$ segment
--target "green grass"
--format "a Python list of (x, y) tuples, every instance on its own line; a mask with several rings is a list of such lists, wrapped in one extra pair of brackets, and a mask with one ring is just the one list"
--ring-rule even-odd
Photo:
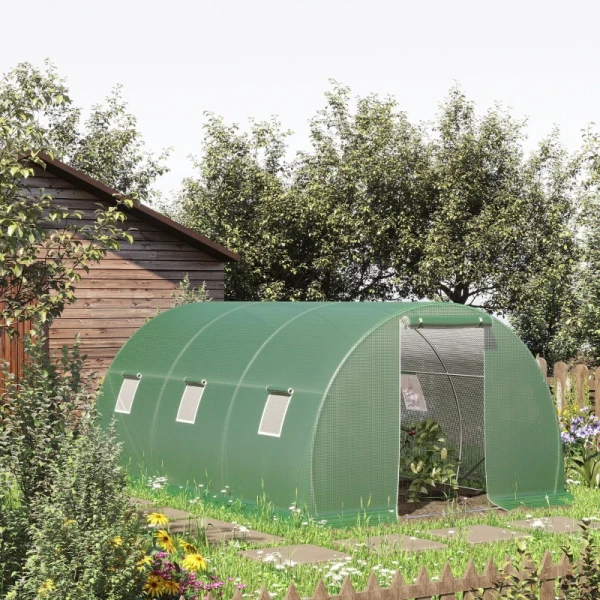
[[(233, 594), (233, 585), (238, 581), (248, 585), (243, 591), (246, 597), (258, 596), (262, 586), (266, 586), (272, 596), (282, 599), (291, 581), (295, 584), (301, 597), (311, 597), (319, 578), (323, 579), (330, 594), (338, 593), (345, 575), (349, 574), (355, 589), (364, 590), (371, 571), (376, 571), (381, 586), (389, 587), (395, 569), (400, 569), (407, 582), (412, 582), (423, 565), (432, 578), (439, 577), (445, 563), (449, 562), (456, 577), (462, 576), (471, 558), (480, 573), (490, 557), (500, 566), (506, 555), (516, 557), (516, 542), (502, 542), (471, 547), (462, 539), (443, 541), (447, 545), (447, 549), (417, 553), (397, 552), (382, 554), (370, 552), (363, 545), (347, 551), (353, 558), (349, 561), (318, 565), (300, 565), (278, 569), (272, 564), (253, 561), (238, 556), (238, 551), (258, 546), (239, 541), (232, 545), (203, 546), (202, 551), (208, 560), (211, 571), (225, 582), (228, 577), (236, 579), (224, 589), (225, 596)], [(201, 487), (198, 495), (193, 489), (164, 487), (156, 491), (146, 486), (146, 481), (136, 480), (130, 483), (131, 496), (153, 500), (156, 504), (190, 511), (195, 515), (236, 522), (249, 528), (284, 537), (285, 541), (280, 545), (308, 543), (335, 549), (334, 540), (356, 538), (364, 544), (368, 535), (396, 533), (428, 539), (437, 539), (426, 532), (430, 529), (451, 527), (459, 531), (464, 525), (481, 524), (506, 527), (512, 521), (530, 514), (534, 517), (565, 515), (578, 519), (589, 517), (600, 518), (600, 490), (592, 490), (574, 486), (569, 489), (574, 495), (573, 505), (566, 507), (550, 507), (542, 509), (518, 510), (508, 513), (497, 511), (459, 516), (448, 514), (437, 520), (411, 519), (392, 525), (371, 525), (362, 518), (357, 518), (357, 523), (352, 528), (336, 529), (310, 521), (301, 512), (291, 516), (274, 518), (272, 508), (264, 497), (252, 511), (221, 490), (209, 492)], [(550, 551), (556, 562), (562, 555), (561, 546), (568, 545), (578, 554), (582, 542), (579, 535), (561, 535), (533, 532), (533, 537), (527, 540), (527, 547), (538, 564), (546, 549)], [(594, 542), (600, 543), (600, 532), (592, 532)], [(193, 542), (202, 546), (202, 539), (192, 538)]]

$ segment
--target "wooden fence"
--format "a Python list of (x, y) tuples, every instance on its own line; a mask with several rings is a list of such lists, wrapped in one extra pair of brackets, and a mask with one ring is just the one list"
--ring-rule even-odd
[[(495, 597), (491, 590), (497, 589), (497, 584), (502, 578), (498, 568), (490, 558), (482, 575), (478, 574), (473, 562), (469, 562), (463, 578), (458, 579), (453, 576), (450, 566), (446, 563), (439, 580), (432, 580), (423, 566), (415, 582), (410, 585), (405, 581), (400, 571), (396, 571), (390, 588), (381, 588), (375, 573), (371, 572), (366, 589), (360, 593), (356, 591), (347, 576), (338, 595), (330, 595), (321, 579), (319, 581), (310, 600), (430, 600), (434, 597), (444, 600), (462, 598), (469, 600), (480, 598), (491, 600)], [(546, 551), (539, 570), (540, 589), (539, 600), (554, 600), (557, 580), (570, 572), (571, 566), (565, 555), (557, 565), (553, 563), (550, 552)], [(504, 572), (518, 575), (521, 580), (527, 577), (535, 566), (529, 563), (521, 572), (510, 564), (503, 568)], [(292, 582), (289, 587), (284, 600), (302, 600)], [(265, 586), (257, 600), (272, 600)], [(231, 600), (242, 600), (242, 592), (238, 589)], [(209, 593), (204, 600), (214, 600), (213, 595)], [(481, 596), (476, 593), (479, 589), (485, 590)]]
[(556, 394), (558, 407), (560, 408), (564, 407), (566, 396), (568, 392), (573, 391), (578, 405), (582, 407), (587, 405), (591, 402), (595, 409), (596, 414), (600, 415), (600, 367), (590, 371), (585, 364), (576, 364), (569, 368), (567, 364), (561, 361), (555, 363), (552, 377), (547, 377), (548, 370), (546, 360), (540, 357), (537, 357), (538, 364), (549, 385)]

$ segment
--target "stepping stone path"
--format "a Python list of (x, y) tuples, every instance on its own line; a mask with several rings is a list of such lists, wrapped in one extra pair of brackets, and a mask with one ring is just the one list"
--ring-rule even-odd
[[(556, 516), (552, 517), (547, 517), (514, 521), (512, 523), (513, 526), (525, 529), (542, 531), (546, 533), (565, 534), (574, 534), (583, 532), (577, 520), (569, 517), (561, 516)], [(600, 527), (598, 522), (593, 521), (588, 528), (592, 529), (596, 529)]]
[(268, 548), (261, 550), (249, 550), (238, 553), (249, 559), (276, 564), (282, 564), (292, 566), (299, 564), (321, 563), (336, 560), (346, 560), (351, 558), (349, 555), (321, 547), (309, 544), (295, 545)]
[[(367, 537), (366, 543), (370, 550), (376, 552), (412, 551), (437, 550), (447, 548), (444, 544), (434, 541), (421, 539), (404, 535), (396, 534), (391, 534), (387, 535)], [(349, 539), (333, 542), (337, 545), (344, 547), (355, 547), (360, 541), (356, 539)]]
[(149, 500), (132, 497), (129, 500), (130, 505), (138, 505), (142, 507), (151, 507), (153, 504), (153, 502)]
[(532, 537), (531, 535), (521, 532), (484, 525), (473, 525), (468, 526), (463, 529), (445, 529), (429, 530), (429, 534), (450, 539), (459, 537), (464, 534), (468, 543), (473, 545), (498, 541), (502, 541)]
[(205, 528), (207, 541), (214, 544), (238, 540), (248, 543), (269, 544), (283, 542), (285, 538), (245, 528), (236, 524), (206, 517), (199, 518), (193, 516), (190, 512), (163, 506), (157, 507), (150, 501), (131, 497), (129, 502), (133, 505), (139, 505), (140, 515), (144, 517), (153, 512), (164, 514), (170, 521), (168, 528), (171, 533), (176, 534), (188, 533), (192, 534), (199, 533), (201, 529)]
[(243, 527), (236, 524), (206, 517), (203, 518), (196, 518), (185, 521), (181, 520), (171, 524), (169, 528), (170, 532), (175, 534), (180, 533), (198, 533), (200, 529), (204, 528), (206, 533), (206, 538), (209, 543), (218, 543), (234, 541), (242, 541), (248, 543), (267, 544), (283, 542), (285, 538), (261, 532)]

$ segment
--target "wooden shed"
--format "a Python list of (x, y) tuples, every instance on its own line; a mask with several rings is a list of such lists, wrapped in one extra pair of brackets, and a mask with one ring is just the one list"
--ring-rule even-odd
[[(76, 287), (77, 301), (65, 307), (64, 313), (49, 326), (48, 333), (50, 354), (57, 356), (65, 344), (71, 346), (77, 333), (81, 335), (83, 352), (87, 354), (89, 370), (102, 376), (121, 347), (148, 318), (172, 307), (174, 291), (187, 272), (192, 287), (198, 287), (205, 283), (213, 301), (224, 300), (224, 263), (240, 260), (237, 254), (181, 225), (138, 202), (132, 209), (124, 209), (128, 217), (122, 228), (130, 230), (135, 243), (122, 242), (120, 252), (111, 252), (98, 264), (91, 264), (89, 273), (81, 272), (82, 280)], [(93, 220), (99, 202), (105, 205), (115, 205), (115, 190), (71, 167), (46, 155), (39, 155), (46, 164), (46, 169), (35, 167), (35, 176), (23, 181), (30, 195), (37, 198), (42, 188), (60, 205), (83, 213), (82, 223)], [(11, 372), (20, 373), (23, 360), (22, 343), (0, 335), (0, 356), (11, 363)], [(21, 334), (28, 329), (24, 325)]]

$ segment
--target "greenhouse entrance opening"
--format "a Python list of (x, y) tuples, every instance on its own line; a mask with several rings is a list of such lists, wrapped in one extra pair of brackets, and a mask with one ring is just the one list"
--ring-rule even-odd
[(456, 466), (458, 485), (463, 488), (485, 489), (484, 396), (485, 326), (456, 327), (448, 326), (427, 327), (420, 323), (403, 321), (400, 333), (400, 416), (401, 438), (399, 495), (404, 495), (415, 476), (406, 460), (407, 456), (423, 450), (415, 442), (415, 434), (420, 431), (419, 425), (431, 419), (440, 426), (448, 453), (447, 461)]

